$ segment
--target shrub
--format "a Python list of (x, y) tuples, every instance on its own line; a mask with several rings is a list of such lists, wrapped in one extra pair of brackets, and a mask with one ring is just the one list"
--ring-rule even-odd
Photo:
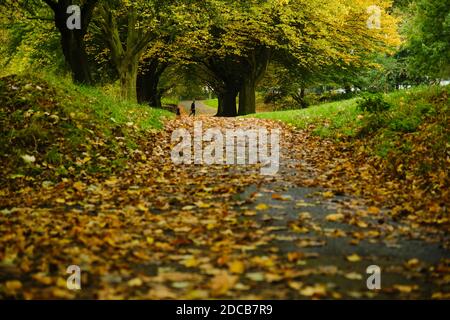
[(362, 111), (364, 112), (375, 113), (380, 113), (389, 110), (391, 107), (391, 105), (383, 99), (382, 95), (378, 94), (376, 95), (368, 96), (363, 98), (357, 102), (357, 108)]
[(391, 120), (391, 117), (387, 114), (389, 113), (372, 113), (368, 115), (362, 120), (362, 125), (358, 133), (359, 138), (360, 137), (365, 136), (373, 133), (377, 131), (382, 128), (386, 127)]
[(405, 115), (404, 117), (400, 117), (393, 119), (389, 125), (389, 128), (394, 131), (407, 133), (414, 132), (416, 131), (420, 124), (421, 124), (422, 120), (421, 118), (415, 115), (410, 115), (412, 116)]

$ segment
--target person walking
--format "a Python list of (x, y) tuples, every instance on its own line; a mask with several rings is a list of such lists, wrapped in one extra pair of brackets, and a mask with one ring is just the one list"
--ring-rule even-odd
[(194, 99), (191, 105), (191, 111), (190, 116), (194, 116), (195, 118), (196, 112), (196, 105), (195, 101), (196, 103), (195, 99)]

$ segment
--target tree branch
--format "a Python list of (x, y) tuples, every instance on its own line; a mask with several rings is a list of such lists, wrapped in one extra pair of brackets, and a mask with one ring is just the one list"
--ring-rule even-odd
[(56, 14), (56, 12), (58, 8), (58, 6), (57, 2), (56, 2), (52, 0), (42, 0), (53, 10)]
[(82, 28), (85, 31), (87, 31), (87, 28), (92, 18), (93, 12), (98, 2), (98, 0), (87, 0), (87, 1), (84, 5), (81, 10)]

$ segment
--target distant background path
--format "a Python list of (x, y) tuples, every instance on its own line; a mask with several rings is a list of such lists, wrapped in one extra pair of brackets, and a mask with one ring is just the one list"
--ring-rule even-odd
[[(215, 108), (208, 106), (201, 101), (196, 101), (196, 114), (199, 115), (208, 115), (213, 116), (218, 112)], [(185, 100), (187, 101), (182, 101), (180, 102), (180, 106), (182, 107), (185, 114), (189, 115), (192, 102), (192, 100)]]

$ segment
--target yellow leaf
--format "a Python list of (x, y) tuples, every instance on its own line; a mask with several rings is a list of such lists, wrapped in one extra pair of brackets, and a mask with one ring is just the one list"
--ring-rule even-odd
[(201, 201), (199, 201), (195, 203), (197, 207), (202, 208), (210, 208), (211, 206), (211, 204), (205, 203)]
[(133, 287), (137, 287), (142, 286), (143, 283), (141, 279), (139, 278), (135, 278), (130, 280), (129, 280), (127, 284), (129, 285), (127, 286)]
[(199, 264), (198, 260), (194, 257), (193, 256), (183, 261), (183, 265), (189, 268), (191, 267), (195, 267)]
[[(208, 298), (209, 296), (209, 295), (208, 291), (204, 290), (191, 290), (193, 291), (189, 291), (186, 296), (186, 299), (191, 300), (204, 300)], [(173, 299), (176, 298), (176, 295), (174, 295)]]
[(304, 227), (300, 227), (295, 224), (291, 224), (290, 226), (292, 230), (293, 231), (299, 233), (307, 233), (309, 232), (308, 228)]
[(7, 281), (5, 285), (8, 290), (13, 291), (20, 290), (22, 287), (22, 283), (20, 281), (16, 280), (11, 280), (13, 281)]
[(353, 255), (347, 256), (347, 260), (351, 262), (357, 262), (361, 261), (361, 257), (360, 256), (356, 254), (351, 254)]
[(272, 257), (264, 256), (260, 257), (258, 256), (251, 258), (251, 262), (257, 265), (262, 267), (269, 268), (273, 267), (275, 264), (275, 263)]
[(308, 212), (303, 212), (299, 213), (299, 219), (302, 220), (307, 220), (312, 218), (310, 213)]
[(417, 285), (411, 285), (413, 286), (407, 285), (395, 285), (392, 287), (402, 293), (410, 293), (418, 288)]
[(245, 270), (245, 266), (243, 262), (239, 261), (234, 261), (229, 264), (229, 271), (232, 273), (238, 274), (242, 274)]
[(277, 282), (282, 280), (283, 278), (282, 276), (277, 274), (271, 273), (266, 273), (265, 276), (265, 280), (270, 283), (273, 282)]
[(322, 284), (318, 284), (313, 286), (308, 286), (304, 288), (299, 291), (301, 295), (309, 297), (316, 296), (324, 296), (326, 293), (326, 286)]
[(362, 280), (363, 278), (361, 274), (353, 272), (352, 272), (345, 274), (345, 278), (352, 280)]
[(331, 191), (326, 191), (328, 192), (323, 192), (322, 195), (323, 197), (328, 198), (332, 198), (334, 195), (335, 194)]
[(302, 282), (298, 282), (290, 281), (288, 284), (290, 288), (294, 289), (295, 290), (300, 290), (301, 287), (302, 289), (303, 284)]
[(49, 285), (52, 284), (53, 281), (51, 277), (47, 276), (43, 273), (37, 273), (33, 275), (32, 278), (38, 282), (45, 285)]
[(215, 297), (217, 297), (225, 295), (229, 290), (233, 288), (237, 281), (238, 277), (230, 275), (229, 273), (225, 271), (217, 275), (211, 280), (209, 285), (211, 290), (211, 295)]
[(287, 253), (288, 261), (293, 262), (295, 262), (299, 260), (304, 257), (304, 254), (299, 252), (290, 252), (288, 254)]
[(341, 221), (345, 218), (344, 214), (340, 213), (335, 213), (337, 214), (331, 214), (326, 216), (326, 220), (332, 222), (336, 222)]
[(59, 277), (56, 282), (57, 287), (63, 288), (66, 289), (67, 287), (67, 281), (63, 278)]
[(369, 207), (367, 211), (369, 214), (373, 214), (375, 215), (380, 213), (380, 209), (376, 207), (372, 206), (373, 207)]
[(269, 206), (263, 203), (258, 204), (255, 208), (256, 210), (261, 211), (268, 210), (269, 208)]
[(80, 182), (76, 182), (73, 184), (73, 188), (78, 191), (80, 192), (84, 190), (86, 186), (85, 185), (84, 183)]
[(138, 209), (141, 211), (146, 212), (148, 211), (148, 207), (144, 204), (143, 203), (139, 203), (137, 206), (137, 210)]
[(362, 221), (358, 221), (357, 224), (358, 227), (363, 228), (367, 228), (368, 226), (368, 224), (366, 222)]

